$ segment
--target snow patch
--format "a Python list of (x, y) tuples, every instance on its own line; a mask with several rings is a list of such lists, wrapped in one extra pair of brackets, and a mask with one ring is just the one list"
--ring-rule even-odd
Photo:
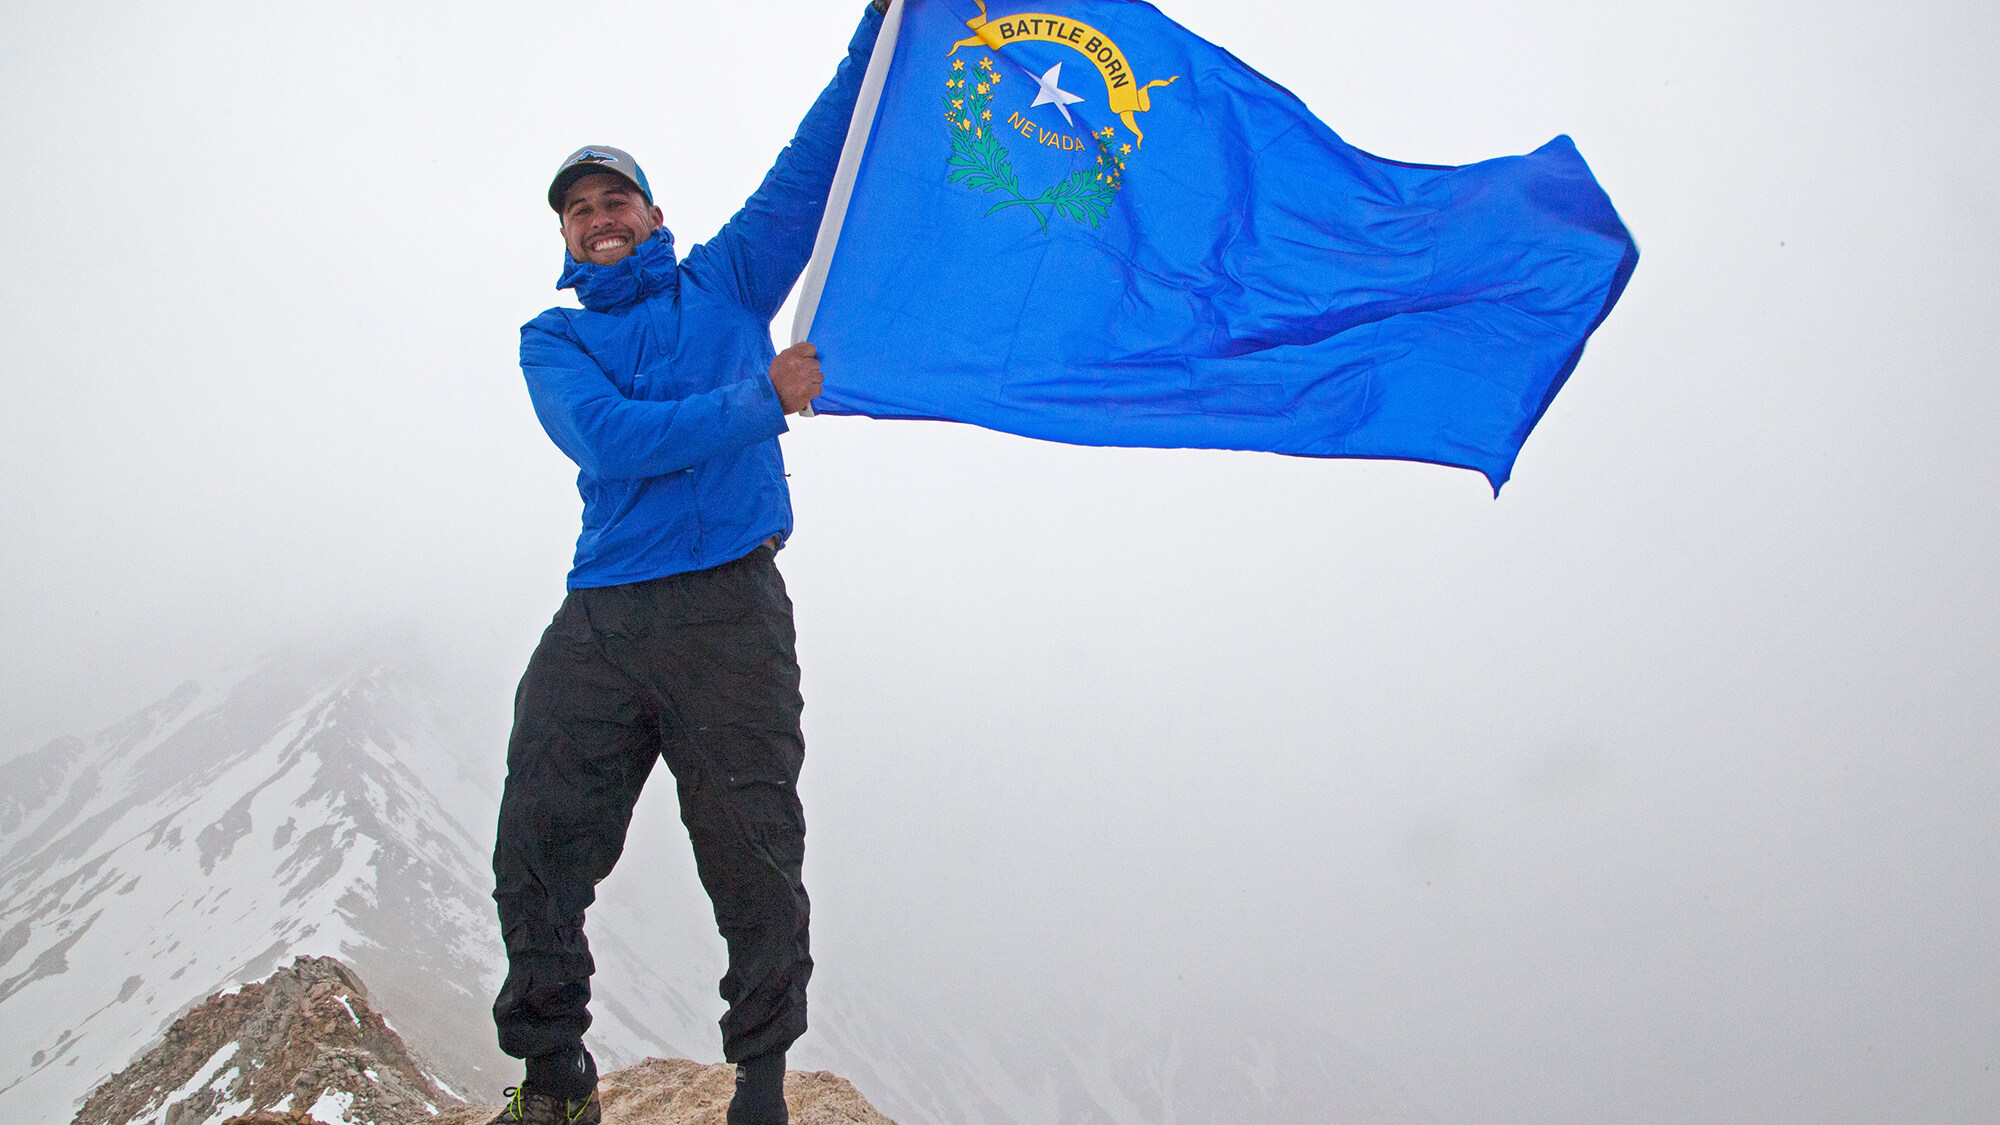
[(168, 1094), (158, 1110), (133, 1119), (127, 1125), (163, 1125), (171, 1108), (211, 1084), (240, 1049), (240, 1043), (233, 1041), (219, 1048), (201, 1068), (183, 1086)]
[(254, 1100), (247, 1098), (236, 1102), (221, 1103), (211, 1115), (201, 1125), (221, 1125), (232, 1118), (246, 1114), (254, 1108)]
[[(422, 1075), (439, 1089), (462, 1102), (470, 1103), (471, 1099), (467, 1098), (434, 1074), (426, 1071)], [(433, 1113), (438, 1112), (432, 1108)]]
[(347, 1125), (347, 1115), (351, 1109), (354, 1098), (353, 1094), (340, 1091), (325, 1091), (307, 1112), (309, 1117), (326, 1125)]
[(346, 1010), (351, 1019), (358, 1028), (362, 1026), (362, 1021), (360, 1021), (346, 996), (336, 997)]

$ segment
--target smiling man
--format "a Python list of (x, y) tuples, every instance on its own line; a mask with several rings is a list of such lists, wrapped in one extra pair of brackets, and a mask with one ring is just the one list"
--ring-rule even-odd
[(526, 1074), (495, 1124), (592, 1125), (599, 1120), (595, 1063), (584, 1046), (593, 965), (583, 927), (596, 887), (620, 857), (636, 798), (659, 759), (671, 770), (699, 872), (729, 952), (721, 1026), (725, 1058), (738, 1066), (730, 1125), (783, 1125), (785, 1052), (806, 1028), (809, 902), (801, 880), (805, 825), (796, 787), (804, 754), (792, 608), (773, 558), (793, 529), (778, 436), (820, 390), (820, 370), (810, 343), (775, 353), (768, 326), (808, 259), (885, 0), (866, 12), (839, 70), (757, 192), (714, 238), (679, 260), (644, 171), (626, 151), (589, 146), (563, 160), (547, 192), (568, 250), (559, 287), (575, 290), (583, 308), (551, 308), (522, 329), (521, 362), (535, 410), (552, 441), (576, 463), (584, 516), (564, 603), (534, 652), (517, 693), (494, 861), (498, 910), (510, 966), (494, 1010), (502, 1050), (526, 1061)]

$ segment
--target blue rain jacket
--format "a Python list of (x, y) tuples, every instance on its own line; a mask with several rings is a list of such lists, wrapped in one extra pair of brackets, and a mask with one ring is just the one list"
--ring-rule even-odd
[(567, 254), (558, 289), (574, 289), (584, 309), (551, 308), (522, 328), (521, 363), (536, 413), (549, 436), (580, 468), (577, 481), (585, 509), (568, 588), (606, 587), (707, 568), (741, 557), (772, 536), (789, 537), (793, 520), (778, 437), (789, 429), (768, 372), (775, 355), (769, 324), (810, 257), (854, 104), (882, 18), (869, 8), (832, 83), (824, 90), (758, 190), (716, 236), (677, 262), (671, 233), (662, 227), (625, 260), (606, 268), (577, 262)]

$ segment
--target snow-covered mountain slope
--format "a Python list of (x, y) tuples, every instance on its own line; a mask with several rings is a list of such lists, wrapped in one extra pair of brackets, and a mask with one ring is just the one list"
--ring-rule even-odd
[[(191, 1004), (220, 989), (257, 981), (297, 955), (338, 955), (371, 980), (383, 1014), (425, 1054), (441, 1079), (471, 1096), (490, 1096), (519, 1073), (494, 1047), (488, 1007), (504, 967), (489, 895), (488, 846), (465, 825), (491, 822), (496, 798), (447, 751), (440, 725), (395, 661), (289, 654), (204, 683), (190, 683), (126, 721), (89, 739), (62, 739), (0, 767), (0, 1081), (0, 1121), (62, 1121), (94, 1084), (126, 1064)], [(652, 997), (650, 1024), (627, 1011), (601, 1013), (593, 1045), (614, 1064), (658, 1053), (686, 1053), (712, 1034), (712, 1015), (605, 933), (594, 944), (608, 974), (640, 983)]]

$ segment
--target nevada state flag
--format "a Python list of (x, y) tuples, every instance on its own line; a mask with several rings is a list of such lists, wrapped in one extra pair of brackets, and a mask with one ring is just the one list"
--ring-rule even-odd
[(1533, 153), (1453, 167), (1396, 162), (1353, 149), (1281, 86), (1137, 0), (906, 0), (893, 8), (875, 69), (880, 98), (863, 102), (844, 171), (852, 185), (838, 184), (803, 311), (827, 373), (820, 413), (951, 420), (1072, 444), (1258, 450), (1305, 456), (1407, 459), (1475, 469), (1500, 488), (1528, 435), (1579, 362), (1586, 340), (1615, 304), (1638, 259), (1634, 242), (1573, 144), (1560, 136)]

